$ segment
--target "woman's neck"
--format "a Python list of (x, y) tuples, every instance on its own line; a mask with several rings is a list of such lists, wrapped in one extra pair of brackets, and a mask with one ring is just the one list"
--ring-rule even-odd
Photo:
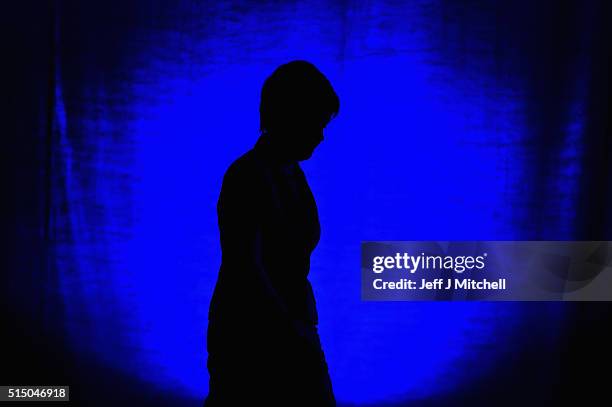
[(292, 159), (288, 150), (283, 144), (279, 142), (277, 138), (267, 133), (262, 133), (259, 138), (255, 146), (258, 151), (262, 152), (265, 157), (272, 163), (282, 166), (294, 165), (298, 160)]

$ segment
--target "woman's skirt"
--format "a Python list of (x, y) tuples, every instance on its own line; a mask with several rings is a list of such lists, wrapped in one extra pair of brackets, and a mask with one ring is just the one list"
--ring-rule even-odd
[(232, 321), (209, 321), (207, 340), (208, 359), (207, 364), (210, 377), (209, 394), (204, 404), (206, 407), (251, 405), (314, 406), (336, 406), (326, 361), (322, 349), (316, 325), (301, 324), (298, 330), (286, 323), (280, 323), (273, 321), (254, 321), (250, 320)]

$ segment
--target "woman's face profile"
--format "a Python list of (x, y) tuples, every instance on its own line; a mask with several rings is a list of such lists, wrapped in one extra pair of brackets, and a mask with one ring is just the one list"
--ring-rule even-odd
[(324, 131), (325, 125), (317, 122), (311, 122), (297, 127), (294, 131), (295, 142), (296, 152), (296, 156), (298, 161), (309, 159), (318, 145), (324, 140)]
[(324, 140), (324, 130), (328, 122), (312, 115), (301, 115), (285, 121), (282, 125), (275, 129), (272, 133), (277, 135), (276, 139), (283, 147), (283, 149), (290, 159), (301, 161), (309, 159), (318, 145)]

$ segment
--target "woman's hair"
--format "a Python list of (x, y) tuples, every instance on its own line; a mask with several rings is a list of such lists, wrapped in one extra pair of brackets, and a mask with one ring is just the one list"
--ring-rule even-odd
[(328, 79), (312, 64), (305, 61), (297, 60), (279, 66), (266, 80), (261, 91), (260, 109), (260, 132), (268, 131), (274, 128), (285, 128), (297, 125), (304, 121), (311, 123), (314, 121), (324, 125), (337, 115), (339, 111), (339, 99)]

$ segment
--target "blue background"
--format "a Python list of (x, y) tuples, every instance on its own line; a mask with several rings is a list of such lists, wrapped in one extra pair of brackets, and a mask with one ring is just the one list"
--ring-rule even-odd
[(26, 171), (38, 193), (31, 196), (36, 205), (18, 221), (22, 235), (39, 229), (41, 257), (29, 265), (45, 270), (43, 280), (30, 276), (15, 277), (14, 286), (31, 278), (39, 299), (27, 303), (14, 291), (9, 299), (14, 312), (31, 315), (56, 336), (75, 361), (83, 360), (140, 382), (187, 405), (197, 405), (207, 394), (205, 338), (208, 306), (220, 262), (215, 206), (225, 168), (257, 140), (259, 91), (266, 77), (282, 62), (306, 58), (327, 75), (342, 100), (340, 114), (325, 130), (325, 141), (303, 167), (318, 204), (323, 235), (312, 259), (311, 278), (319, 306), (321, 335), (337, 399), (341, 405), (376, 405), (450, 398), (473, 391), (496, 375), (502, 377), (529, 365), (522, 384), (544, 397), (557, 387), (563, 371), (558, 370), (571, 309), (564, 303), (365, 303), (360, 300), (360, 241), (365, 240), (558, 240), (610, 238), (611, 222), (604, 209), (611, 196), (605, 122), (598, 85), (606, 79), (606, 37), (600, 3), (512, 2), (455, 2), (424, 0), (409, 2), (143, 2), (55, 2), (40, 19), (43, 24), (22, 37), (36, 45), (27, 64), (42, 75), (32, 82), (38, 124), (20, 124), (39, 139), (38, 164)]

